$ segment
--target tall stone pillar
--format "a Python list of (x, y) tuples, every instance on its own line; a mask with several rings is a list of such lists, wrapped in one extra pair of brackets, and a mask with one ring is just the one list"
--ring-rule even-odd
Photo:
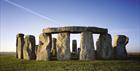
[(123, 58), (127, 57), (127, 53), (126, 46), (129, 40), (129, 38), (127, 36), (123, 35), (116, 35), (114, 38), (114, 53), (115, 57), (119, 58)]
[(113, 57), (113, 52), (112, 43), (112, 39), (110, 34), (100, 34), (99, 38), (96, 43), (96, 46), (97, 50), (96, 48), (97, 52), (97, 58), (104, 59), (108, 59)]
[(20, 33), (18, 35), (17, 33), (16, 40), (16, 57), (19, 59), (23, 59), (23, 52), (24, 40), (24, 34)]
[(57, 46), (57, 59), (60, 60), (70, 60), (71, 56), (70, 49), (70, 33), (68, 32), (61, 32), (63, 33), (59, 33), (57, 39), (56, 48)]
[(53, 58), (54, 56), (54, 59), (57, 55), (56, 46), (56, 38), (53, 38), (52, 41), (52, 45), (51, 54)]
[(32, 60), (32, 59), (36, 59), (35, 50), (36, 43), (35, 45), (36, 41), (35, 43), (35, 37), (32, 35), (26, 35), (25, 38), (24, 42), (25, 40), (25, 42), (23, 50), (23, 59)]
[(72, 52), (76, 54), (77, 54), (77, 42), (78, 41), (74, 40), (72, 42)]
[(93, 39), (92, 32), (84, 31), (86, 32), (82, 32), (81, 35), (80, 48), (80, 60), (92, 60), (96, 57), (95, 56), (94, 44)]
[(39, 43), (37, 53), (37, 59), (35, 60), (44, 60), (45, 61), (50, 60), (51, 56), (51, 51), (52, 43), (52, 39), (51, 34), (42, 33), (41, 35), (40, 33), (39, 39)]

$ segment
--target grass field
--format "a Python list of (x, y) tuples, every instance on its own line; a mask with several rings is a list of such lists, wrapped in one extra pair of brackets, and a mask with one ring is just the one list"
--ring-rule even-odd
[(0, 56), (0, 71), (140, 71), (140, 63), (138, 59), (136, 60), (102, 60), (86, 61), (76, 61), (78, 60), (72, 61), (43, 61), (27, 60), (22, 60), (16, 59), (14, 53), (1, 53)]

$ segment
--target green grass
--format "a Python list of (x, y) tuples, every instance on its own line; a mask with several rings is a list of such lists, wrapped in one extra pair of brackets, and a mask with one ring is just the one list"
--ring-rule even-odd
[(140, 62), (136, 61), (120, 60), (102, 60), (86, 61), (77, 61), (79, 60), (71, 61), (42, 61), (28, 60), (24, 60), (16, 59), (14, 55), (10, 54), (6, 55), (7, 54), (1, 54), (0, 57), (0, 71), (140, 71)]

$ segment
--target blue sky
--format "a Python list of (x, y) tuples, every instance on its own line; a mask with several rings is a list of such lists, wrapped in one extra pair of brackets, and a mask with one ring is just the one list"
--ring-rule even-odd
[[(43, 28), (49, 27), (70, 26), (95, 26), (104, 28), (108, 28), (109, 32), (112, 36), (112, 38), (116, 35), (120, 35), (120, 34), (128, 36), (130, 40), (127, 46), (127, 51), (132, 52), (140, 52), (140, 1), (138, 0), (0, 0), (0, 51), (15, 51), (16, 45), (15, 47), (16, 39), (16, 35), (19, 31), (25, 34), (31, 34), (36, 36), (37, 44), (38, 42), (38, 37), (40, 33), (41, 33)], [(73, 39), (77, 39), (78, 43), (78, 47), (79, 47), (80, 39), (80, 34), (72, 34), (71, 36), (71, 40)], [(94, 44), (95, 44), (98, 37), (98, 35), (93, 35), (94, 39)], [(56, 37), (56, 34), (52, 36)]]

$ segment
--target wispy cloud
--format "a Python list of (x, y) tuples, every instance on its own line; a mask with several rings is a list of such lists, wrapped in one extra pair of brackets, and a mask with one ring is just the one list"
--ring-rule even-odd
[(42, 15), (41, 14), (34, 11), (28, 8), (26, 8), (23, 6), (9, 0), (3, 0), (6, 2), (12, 5), (24, 10), (30, 13), (43, 19), (45, 19), (52, 22), (56, 24), (61, 24), (59, 22), (49, 17)]

